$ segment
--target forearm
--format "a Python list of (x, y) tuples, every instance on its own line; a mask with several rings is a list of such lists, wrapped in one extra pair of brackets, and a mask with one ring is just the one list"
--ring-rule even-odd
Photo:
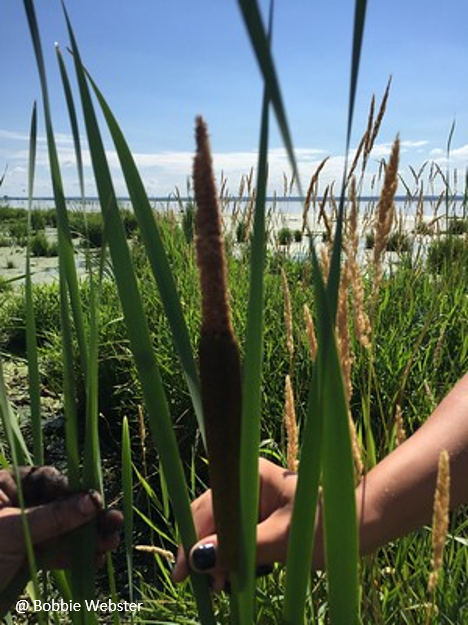
[(357, 489), (357, 510), (360, 539), (360, 551), (362, 555), (370, 553), (379, 547), (431, 521), (439, 455), (441, 450), (447, 450), (450, 458), (451, 487), (450, 492), (450, 505), (452, 509), (468, 501), (468, 373), (457, 384), (417, 432), (369, 472)]

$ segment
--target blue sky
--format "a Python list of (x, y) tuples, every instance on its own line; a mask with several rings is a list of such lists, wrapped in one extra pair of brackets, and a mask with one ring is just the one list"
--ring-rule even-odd
[[(191, 170), (194, 117), (201, 113), (209, 124), (216, 171), (226, 175), (229, 187), (235, 194), (241, 177), (256, 163), (262, 83), (235, 0), (68, 0), (67, 6), (86, 65), (101, 88), (118, 119), (137, 160), (149, 194), (163, 196), (179, 188), (184, 195)], [(466, 80), (468, 4), (463, 0), (432, 4), (424, 0), (369, 1), (353, 136), (354, 147), (365, 127), (372, 93), (380, 100), (390, 75), (394, 76), (387, 112), (372, 157), (372, 167), (387, 154), (397, 132), (402, 140), (401, 174), (411, 183), (410, 164), (417, 170), (425, 160), (435, 161), (446, 171), (446, 146), (452, 121), (456, 121), (449, 166), (458, 171), (458, 187), (461, 192), (468, 161), (468, 84)], [(321, 187), (341, 177), (345, 139), (354, 3), (350, 0), (277, 0), (273, 49), (304, 186), (323, 157), (331, 156), (321, 178)], [(38, 99), (40, 115), (36, 196), (51, 195), (45, 146), (40, 89), (23, 3), (19, 0), (2, 0), (0, 23), (0, 54), (2, 58), (0, 112), (0, 174), (8, 167), (1, 195), (18, 196), (26, 194), (28, 138), (32, 103)], [(68, 41), (59, 0), (36, 0), (35, 4), (45, 52), (54, 119), (66, 192), (70, 197), (78, 193), (72, 142), (55, 59), (54, 42), (58, 42), (64, 51)], [(291, 175), (280, 138), (273, 123), (270, 144), (270, 191), (282, 189), (283, 174)], [(126, 195), (110, 141), (107, 146), (119, 194)], [(85, 150), (88, 195), (95, 194), (88, 157)]]

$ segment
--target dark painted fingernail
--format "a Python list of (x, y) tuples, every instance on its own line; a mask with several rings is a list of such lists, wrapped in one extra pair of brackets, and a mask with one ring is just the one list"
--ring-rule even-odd
[(273, 572), (273, 566), (269, 565), (261, 565), (256, 568), (256, 576), (259, 577), (267, 576)]
[(216, 563), (216, 552), (215, 547), (213, 543), (207, 543), (199, 546), (192, 551), (190, 559), (191, 559), (191, 564), (193, 568), (199, 571), (206, 571), (213, 568)]

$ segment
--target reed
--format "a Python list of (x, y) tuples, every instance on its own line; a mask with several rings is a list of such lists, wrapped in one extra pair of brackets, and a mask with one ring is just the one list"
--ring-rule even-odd
[(236, 571), (238, 567), (238, 551), (240, 515), (240, 438), (242, 399), (240, 357), (237, 341), (234, 335), (229, 309), (226, 265), (220, 213), (213, 175), (206, 123), (199, 116), (196, 123), (196, 135), (197, 151), (194, 163), (194, 187), (197, 206), (196, 217), (196, 246), (202, 298), (202, 322), (199, 349), (199, 360), (203, 407), (213, 504), (219, 539), (219, 561), (229, 571)]

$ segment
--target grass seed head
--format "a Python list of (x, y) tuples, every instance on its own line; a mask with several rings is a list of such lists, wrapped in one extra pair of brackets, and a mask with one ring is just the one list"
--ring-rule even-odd
[(406, 434), (401, 406), (401, 405), (397, 403), (395, 411), (395, 420), (396, 442), (397, 446), (401, 445), (407, 438)]
[(336, 325), (338, 347), (342, 372), (344, 385), (347, 401), (349, 402), (352, 392), (351, 372), (353, 360), (349, 329), (348, 304), (348, 289), (347, 270), (345, 265), (343, 270), (340, 285)]
[(385, 169), (385, 176), (383, 185), (377, 208), (374, 229), (375, 240), (373, 258), (375, 273), (374, 293), (377, 291), (382, 277), (382, 256), (388, 241), (394, 219), (395, 212), (394, 199), (398, 184), (398, 175), (399, 155), (400, 141), (398, 135), (394, 142), (388, 164)]
[(437, 481), (434, 502), (432, 529), (432, 571), (429, 577), (428, 586), (428, 591), (432, 593), (435, 589), (442, 563), (443, 552), (448, 529), (449, 517), (450, 483), (449, 455), (446, 450), (442, 450), (439, 455)]
[(281, 275), (284, 299), (284, 316), (286, 331), (286, 344), (290, 359), (290, 363), (291, 369), (294, 356), (294, 343), (293, 326), (292, 311), (290, 290), (286, 274), (283, 268), (281, 270)]
[(298, 467), (298, 452), (299, 448), (298, 439), (298, 429), (296, 417), (294, 395), (290, 375), (287, 375), (285, 382), (285, 410), (284, 417), (287, 440), (287, 466), (290, 471), (297, 471)]
[(316, 334), (313, 319), (308, 306), (304, 303), (304, 314), (308, 344), (312, 362), (315, 362), (318, 348)]

